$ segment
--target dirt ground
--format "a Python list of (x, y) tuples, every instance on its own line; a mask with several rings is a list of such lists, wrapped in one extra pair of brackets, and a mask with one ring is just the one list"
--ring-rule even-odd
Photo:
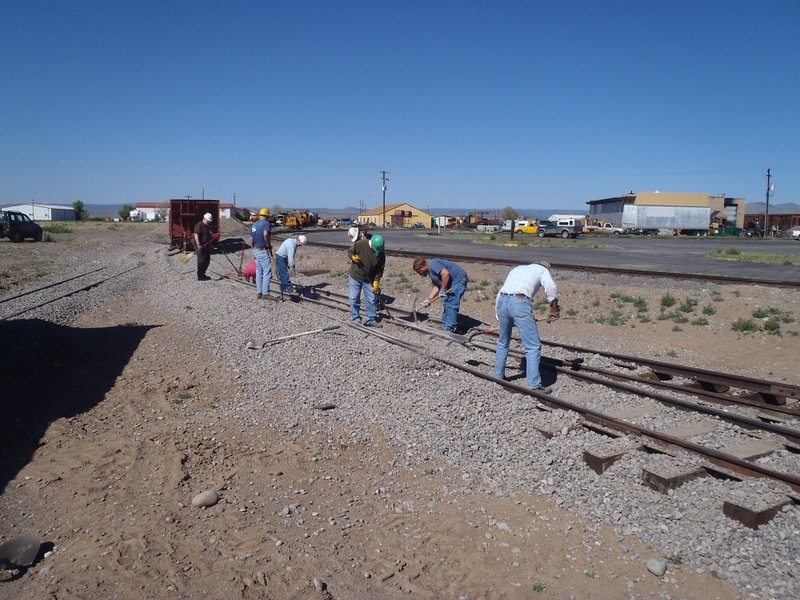
[[(361, 445), (334, 426), (321, 428), (300, 414), (297, 428), (248, 428), (215, 410), (217, 400), (235, 395), (247, 382), (215, 377), (209, 353), (187, 352), (203, 334), (161, 316), (134, 293), (116, 296), (87, 312), (70, 329), (42, 325), (43, 338), (6, 346), (5, 383), (6, 426), (0, 504), (0, 542), (26, 530), (41, 534), (48, 554), (25, 572), (5, 571), (0, 598), (309, 598), (737, 598), (746, 596), (690, 565), (674, 565), (662, 579), (650, 574), (643, 563), (659, 551), (560, 510), (545, 498), (522, 494), (507, 498), (453, 492), (463, 475), (450, 468), (423, 473), (403, 466), (401, 446), (375, 432), (379, 444)], [(543, 338), (668, 359), (797, 383), (796, 357), (800, 355), (798, 299), (782, 290), (675, 283), (668, 290), (660, 280), (645, 278), (598, 279), (555, 272), (561, 288), (564, 320), (541, 332)], [(62, 276), (59, 257), (87, 258), (112, 240), (115, 247), (141, 246), (144, 253), (166, 240), (165, 226), (85, 224), (42, 244), (0, 242), (0, 299)], [(491, 323), (491, 301), (502, 278), (492, 268), (470, 267), (471, 288), (461, 312)], [(731, 322), (749, 318), (759, 308), (778, 314), (781, 335), (733, 332)], [(401, 301), (424, 287), (408, 267), (406, 277), (385, 277), (384, 290)], [(687, 322), (656, 318), (667, 290), (680, 303), (697, 300)], [(205, 509), (192, 506), (193, 496), (213, 486), (220, 490), (221, 502)], [(23, 368), (32, 360), (49, 365), (31, 381), (8, 371)], [(327, 259), (310, 247), (297, 269), (324, 267)], [(128, 333), (108, 345), (106, 333), (123, 326)], [(649, 317), (633, 308), (637, 296), (647, 304)], [(31, 453), (19, 461), (14, 452), (30, 443)], [(0, 332), (14, 332), (14, 321), (0, 323)], [(122, 356), (124, 369), (112, 371)]]

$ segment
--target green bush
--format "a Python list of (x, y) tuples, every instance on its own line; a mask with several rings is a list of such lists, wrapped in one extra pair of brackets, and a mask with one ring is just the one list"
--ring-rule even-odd
[(713, 315), (716, 313), (716, 309), (711, 305), (707, 305), (703, 307), (702, 311), (704, 315)]
[(760, 308), (753, 311), (752, 316), (753, 318), (760, 319), (765, 318), (769, 316), (769, 312), (766, 309)]
[(772, 317), (766, 321), (763, 327), (764, 330), (767, 334), (781, 336), (780, 324), (780, 320), (776, 317)]
[(668, 308), (674, 306), (677, 301), (670, 293), (666, 293), (661, 299), (661, 308)]
[(732, 325), (731, 327), (733, 331), (741, 332), (746, 333), (757, 331), (758, 327), (755, 322), (750, 319), (737, 319)]
[(691, 322), (692, 325), (699, 326), (707, 326), (709, 323), (707, 319), (703, 317), (698, 317), (700, 318), (693, 319)]

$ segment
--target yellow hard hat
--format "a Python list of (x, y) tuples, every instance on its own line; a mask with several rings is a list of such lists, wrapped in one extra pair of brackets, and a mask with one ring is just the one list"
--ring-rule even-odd
[(259, 211), (259, 216), (270, 216), (270, 212), (269, 209), (265, 208), (261, 208)]

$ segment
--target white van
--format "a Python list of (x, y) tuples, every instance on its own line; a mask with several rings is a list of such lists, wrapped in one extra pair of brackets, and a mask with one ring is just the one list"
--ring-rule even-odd
[[(516, 220), (514, 228), (515, 230), (519, 228), (532, 225), (531, 221), (525, 220)], [(501, 231), (507, 232), (511, 231), (511, 220), (506, 220), (501, 227)]]

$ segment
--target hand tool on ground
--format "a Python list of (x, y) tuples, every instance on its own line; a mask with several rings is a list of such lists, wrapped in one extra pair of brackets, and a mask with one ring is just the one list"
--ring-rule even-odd
[[(192, 252), (183, 255), (180, 259), (181, 263), (185, 264), (189, 262), (196, 254), (197, 250), (193, 250)], [(206, 243), (201, 246), (202, 249), (212, 242), (219, 239), (219, 234), (215, 232), (211, 237)]]
[(472, 341), (474, 337), (478, 335), (498, 333), (499, 331), (499, 326), (488, 328), (479, 328), (473, 331), (468, 334), (468, 341)]
[(340, 325), (332, 325), (320, 329), (312, 330), (280, 337), (264, 341), (265, 342), (248, 342), (246, 347), (249, 349), (261, 349), (267, 344), (275, 342), (282, 341), (316, 333), (320, 333), (333, 330), (340, 328)]
[(31, 533), (23, 533), (3, 543), (0, 547), (0, 569), (14, 569), (31, 566), (37, 557), (42, 541), (38, 535)]
[[(417, 306), (416, 302), (417, 298), (415, 294), (414, 301), (412, 311), (414, 322), (418, 322)], [(438, 299), (437, 295), (433, 300), (431, 300), (425, 305), (425, 300), (419, 308), (426, 308), (431, 305)]]

